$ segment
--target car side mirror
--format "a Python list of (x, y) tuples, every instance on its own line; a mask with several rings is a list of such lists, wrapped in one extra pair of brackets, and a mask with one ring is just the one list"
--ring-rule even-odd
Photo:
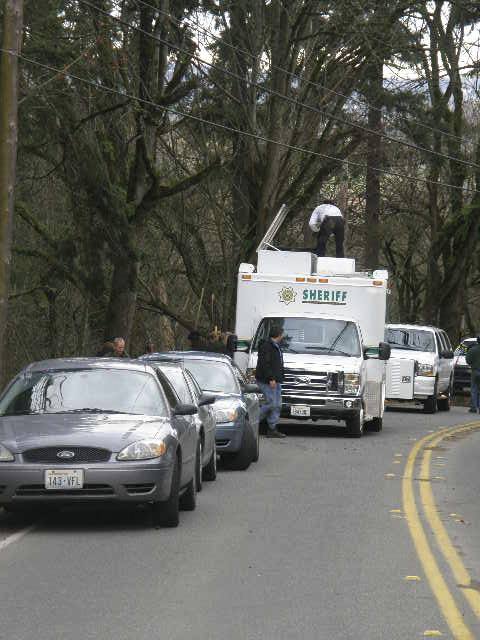
[(381, 360), (386, 361), (390, 359), (391, 353), (391, 345), (385, 342), (380, 342), (379, 344), (378, 357)]
[(445, 350), (440, 353), (440, 357), (444, 359), (453, 359), (454, 355), (454, 352), (450, 350)]
[(178, 416), (185, 416), (194, 415), (198, 413), (198, 410), (196, 406), (192, 404), (178, 404), (173, 410), (173, 415)]
[(200, 407), (214, 404), (216, 400), (216, 396), (210, 394), (202, 393), (202, 394), (199, 399), (198, 406)]
[(242, 386), (242, 388), (244, 393), (251, 394), (257, 394), (261, 392), (260, 387), (255, 383), (248, 383)]

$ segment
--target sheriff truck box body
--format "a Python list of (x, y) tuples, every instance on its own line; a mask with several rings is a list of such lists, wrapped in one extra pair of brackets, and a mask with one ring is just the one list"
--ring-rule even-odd
[(282, 386), (282, 417), (344, 420), (352, 435), (361, 435), (365, 427), (379, 431), (382, 426), (385, 399), (386, 361), (390, 352), (384, 342), (387, 286), (388, 272), (378, 271), (371, 275), (355, 272), (354, 260), (345, 259), (319, 258), (308, 252), (259, 250), (257, 270), (253, 265), (241, 264), (238, 276), (236, 327), (239, 347), (234, 359), (247, 374), (254, 376), (260, 341), (267, 338), (272, 325), (281, 325), (286, 333), (282, 346), (285, 369), (285, 380)]

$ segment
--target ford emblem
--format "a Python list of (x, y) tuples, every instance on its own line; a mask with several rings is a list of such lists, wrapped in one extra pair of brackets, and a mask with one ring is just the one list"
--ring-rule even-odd
[(73, 451), (67, 450), (61, 450), (56, 454), (58, 458), (65, 459), (70, 459), (75, 457), (75, 453)]

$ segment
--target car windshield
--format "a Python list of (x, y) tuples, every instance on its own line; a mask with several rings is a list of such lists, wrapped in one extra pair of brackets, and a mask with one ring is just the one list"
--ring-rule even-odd
[(160, 390), (153, 376), (142, 372), (114, 369), (84, 369), (78, 370), (35, 372), (20, 375), (7, 389), (0, 400), (0, 416), (49, 413), (119, 413), (164, 416), (168, 415)]
[(211, 360), (192, 359), (185, 361), (185, 366), (193, 375), (203, 391), (222, 393), (240, 393), (239, 387), (234, 374), (231, 368), (227, 363)]
[(284, 331), (284, 337), (280, 345), (283, 352), (304, 354), (309, 353), (327, 353), (335, 356), (353, 356), (358, 357), (361, 353), (358, 332), (354, 323), (346, 320), (319, 318), (304, 318), (300, 317), (284, 318), (263, 318), (256, 335), (252, 349), (257, 352), (261, 341), (268, 338), (271, 328), (275, 326), (281, 326)]
[(390, 344), (392, 348), (406, 350), (429, 352), (435, 352), (435, 343), (433, 331), (415, 329), (399, 328), (393, 328), (391, 327), (386, 330), (385, 340)]

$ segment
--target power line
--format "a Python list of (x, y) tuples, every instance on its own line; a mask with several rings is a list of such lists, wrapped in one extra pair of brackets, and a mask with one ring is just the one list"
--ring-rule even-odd
[[(227, 125), (213, 121), (169, 107), (165, 106), (129, 93), (113, 88), (68, 72), (65, 75), (82, 83), (108, 93), (121, 96), (152, 107), (157, 110), (171, 113), (177, 116), (195, 121), (225, 131), (279, 146), (283, 148), (354, 167), (366, 170), (368, 165), (358, 162), (340, 158), (273, 139), (247, 131), (243, 131)], [(401, 178), (408, 181), (445, 187), (475, 194), (480, 194), (478, 190), (433, 180), (411, 176), (402, 173), (379, 168), (371, 167), (372, 170), (384, 175)], [(0, 48), (0, 51), (17, 57), (28, 63), (50, 71), (54, 73), (62, 73), (62, 70), (11, 51)]]
[[(350, 101), (363, 107), (383, 113), (383, 109), (370, 104), (330, 88), (321, 83), (305, 79), (298, 75), (288, 70), (276, 65), (272, 64), (271, 68), (281, 72), (290, 77), (304, 83), (324, 90), (332, 94)], [(202, 32), (213, 39), (221, 43), (228, 48), (248, 56), (253, 60), (257, 59), (255, 55), (248, 51), (230, 43), (217, 36), (207, 29), (196, 24), (187, 16), (182, 19), (189, 24), (195, 29)], [(439, 133), (444, 136), (456, 139), (466, 144), (468, 142), (461, 137), (446, 131), (431, 126), (418, 120), (407, 117), (396, 113), (394, 117), (411, 125), (413, 123), (434, 133)], [(144, 0), (134, 0), (135, 2), (151, 9), (158, 13), (167, 17), (173, 22), (182, 27), (182, 20), (180, 20), (168, 12), (155, 7)], [(384, 43), (378, 39), (378, 41)]]
[(344, 119), (329, 113), (328, 111), (306, 104), (259, 83), (247, 79), (236, 73), (205, 60), (192, 52), (165, 39), (150, 33), (149, 32), (105, 11), (86, 0), (77, 0), (82, 4), (88, 6), (96, 11), (112, 20), (146, 36), (153, 40), (166, 45), (179, 52), (187, 55), (198, 62), (207, 66), (223, 74), (227, 75), (267, 93), (274, 95), (284, 100), (293, 105), (303, 107), (311, 111), (322, 115), (344, 125), (358, 129), (370, 135), (374, 135), (417, 151), (423, 152), (468, 166), (473, 168), (480, 169), (480, 165), (408, 142)]

